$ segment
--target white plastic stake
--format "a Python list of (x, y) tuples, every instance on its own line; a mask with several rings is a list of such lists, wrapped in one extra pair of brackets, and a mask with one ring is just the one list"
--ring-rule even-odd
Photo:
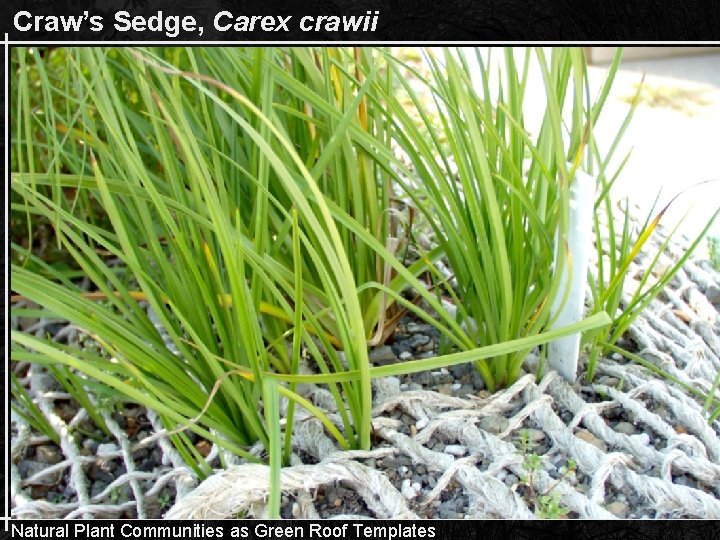
[[(570, 189), (570, 202), (568, 243), (572, 264), (571, 270), (565, 264), (560, 289), (552, 310), (553, 315), (557, 313), (569, 278), (570, 286), (568, 299), (562, 310), (558, 315), (554, 328), (560, 328), (580, 321), (583, 315), (588, 265), (592, 242), (593, 202), (596, 183), (594, 178), (583, 172), (578, 170)], [(550, 342), (548, 348), (548, 365), (570, 382), (576, 381), (580, 342), (580, 333)], [(556, 238), (556, 250), (560, 248)]]

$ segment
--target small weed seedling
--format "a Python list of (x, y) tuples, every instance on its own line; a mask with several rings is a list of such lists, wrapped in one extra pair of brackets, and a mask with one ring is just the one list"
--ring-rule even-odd
[(571, 510), (561, 505), (561, 495), (555, 490), (561, 481), (575, 473), (577, 466), (576, 461), (569, 459), (561, 477), (544, 492), (539, 493), (536, 486), (536, 476), (542, 469), (542, 459), (536, 452), (528, 453), (532, 445), (527, 430), (522, 430), (520, 440), (520, 449), (524, 458), (523, 468), (526, 473), (520, 476), (520, 483), (526, 487), (529, 501), (533, 506), (537, 515), (542, 519), (564, 519)]
[(540, 518), (545, 519), (564, 519), (569, 512), (569, 509), (560, 505), (560, 495), (556, 490), (546, 495), (542, 495), (538, 498), (537, 511)]
[(109, 495), (110, 501), (114, 504), (118, 504), (120, 500), (121, 496), (121, 491), (120, 487), (116, 487), (111, 490), (110, 495), (110, 497)]
[(63, 494), (62, 493), (58, 493), (52, 498), (50, 502), (51, 502), (58, 505), (65, 504), (69, 502), (68, 498)]
[(163, 490), (158, 496), (157, 500), (160, 507), (164, 509), (169, 507), (171, 502), (172, 497), (171, 493), (167, 490)]

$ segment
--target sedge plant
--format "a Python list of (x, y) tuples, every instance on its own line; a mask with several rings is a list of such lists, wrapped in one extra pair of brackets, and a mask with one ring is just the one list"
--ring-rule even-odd
[[(47, 149), (49, 162), (59, 164), (38, 176), (32, 167), (14, 178), (15, 190), (24, 200), (16, 209), (54, 222), (57, 239), (109, 304), (101, 305), (72, 287), (17, 265), (13, 270), (14, 290), (87, 330), (128, 373), (131, 382), (164, 403), (158, 411), (165, 416), (172, 410), (173, 424), (189, 422), (202, 409), (205, 425), (214, 431), (233, 432), (224, 445), (250, 458), (243, 449), (258, 441), (267, 446), (268, 437), (257, 407), (261, 391), (257, 384), (263, 371), (290, 372), (293, 365), (282, 340), (298, 311), (290, 304), (297, 287), (291, 270), (280, 257), (271, 257), (271, 243), (282, 246), (291, 228), (290, 214), (270, 216), (269, 208), (283, 209), (278, 192), (295, 201), (304, 231), (302, 253), (305, 284), (298, 309), (312, 313), (304, 323), (321, 343), (313, 349), (321, 369), (343, 370), (341, 359), (332, 344), (342, 342), (347, 364), (363, 373), (365, 382), (334, 391), (343, 406), (347, 445), (369, 445), (369, 426), (354, 415), (369, 415), (370, 395), (363, 321), (348, 257), (334, 248), (343, 245), (320, 190), (289, 141), (270, 119), (273, 98), (261, 99), (262, 108), (256, 108), (248, 95), (229, 86), (209, 89), (201, 80), (169, 76), (126, 50), (74, 50), (66, 54), (70, 73), (48, 84), (79, 112), (65, 117), (53, 108), (54, 123), (37, 126), (48, 140), (62, 141)], [(106, 220), (98, 226), (71, 204), (53, 195), (71, 188), (99, 200)], [(31, 141), (32, 111), (21, 86), (17, 94), (24, 122), (17, 122), (18, 141)], [(236, 140), (215, 117), (241, 126), (246, 148), (227, 148)], [(200, 462), (185, 435), (173, 435), (189, 462)], [(259, 77), (259, 92), (269, 94), (276, 88), (271, 76)], [(268, 49), (257, 59), (256, 73), (273, 60)], [(199, 60), (187, 49), (185, 61), (199, 69)], [(56, 127), (60, 125), (72, 144), (64, 145)], [(159, 324), (151, 320), (141, 302), (148, 304)], [(206, 406), (207, 396), (219, 380), (212, 403)], [(119, 269), (108, 264), (110, 256), (120, 260)], [(302, 192), (315, 189), (313, 202)], [(230, 90), (235, 96), (220, 96), (218, 91)], [(206, 428), (201, 435), (217, 440)], [(54, 97), (43, 104), (51, 110)], [(71, 173), (57, 174), (57, 166)], [(39, 183), (52, 190), (35, 189)], [(290, 257), (301, 258), (297, 248)]]
[[(573, 176), (585, 156), (588, 133), (602, 106), (590, 107), (586, 104), (586, 71), (582, 49), (553, 48), (548, 59), (544, 50), (504, 50), (504, 78), (493, 78), (481, 52), (445, 51), (441, 59), (431, 54), (426, 57), (432, 75), (426, 79), (415, 72), (435, 101), (437, 114), (433, 115), (424, 110), (419, 92), (401, 77), (397, 77), (419, 114), (407, 114), (400, 100), (394, 100), (392, 110), (398, 142), (412, 163), (418, 182), (405, 181), (404, 188), (427, 219), (452, 271), (457, 287), (442, 286), (448, 281), (437, 275), (437, 288), (454, 301), (457, 320), (467, 332), (467, 348), (540, 334), (552, 325), (552, 307), (555, 298), (564, 298), (559, 282), (564, 267), (570, 263), (565, 245), (568, 217), (569, 189)], [(475, 363), (490, 391), (514, 383), (529, 349)], [(529, 96), (528, 79), (530, 69), (538, 69), (544, 86), (545, 113), (535, 136), (530, 135), (525, 120), (525, 103)], [(391, 64), (398, 73), (409, 67), (395, 63)]]

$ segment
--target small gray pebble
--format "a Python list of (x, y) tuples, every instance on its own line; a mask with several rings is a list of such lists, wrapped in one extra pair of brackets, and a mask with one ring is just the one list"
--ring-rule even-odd
[(585, 429), (581, 429), (576, 432), (575, 436), (579, 439), (594, 446), (602, 451), (606, 451), (605, 443), (589, 431)]
[[(78, 411), (77, 404), (74, 402), (66, 402), (55, 408), (55, 413), (59, 415), (64, 421), (68, 422), (72, 420)], [(50, 386), (49, 390), (60, 390), (61, 392), (62, 387), (58, 382), (51, 378), (49, 382)]]
[(527, 434), (528, 440), (534, 443), (537, 443), (545, 439), (546, 436), (544, 432), (540, 430), (532, 428), (528, 428), (521, 431), (521, 433), (524, 432)]
[(115, 480), (114, 476), (110, 474), (95, 464), (91, 464), (88, 471), (88, 476), (91, 480), (104, 482), (108, 484)]
[(82, 441), (82, 447), (87, 450), (93, 454), (96, 452), (99, 444), (95, 439), (89, 438), (87, 438)]
[(483, 430), (490, 433), (497, 434), (502, 432), (506, 430), (508, 426), (508, 421), (506, 418), (498, 416), (488, 416), (481, 419), (479, 423), (479, 427)]
[(104, 444), (99, 444), (97, 448), (96, 453), (98, 457), (108, 457), (115, 453), (119, 451), (118, 446), (114, 443), (102, 443)]
[(628, 505), (623, 502), (619, 501), (615, 501), (607, 505), (606, 509), (617, 517), (621, 519), (625, 518), (628, 510)]
[(713, 304), (720, 304), (720, 287), (712, 283), (705, 292), (708, 301)]
[(387, 457), (382, 460), (382, 467), (391, 470), (398, 468), (400, 464), (399, 463), (397, 459), (393, 457)]
[(106, 489), (109, 484), (105, 482), (101, 481), (96, 481), (92, 484), (90, 496), (94, 497), (98, 495), (105, 489)]
[(157, 462), (153, 456), (151, 455), (149, 458), (143, 461), (138, 465), (137, 469), (142, 472), (152, 472), (157, 466)]
[(474, 368), (472, 363), (467, 363), (463, 364), (457, 365), (449, 367), (449, 370), (455, 377), (459, 379), (469, 374), (472, 375)]
[(464, 456), (467, 451), (467, 447), (460, 445), (446, 445), (443, 452), (454, 456), (459, 457)]
[[(18, 468), (21, 475), (25, 480), (43, 471), (48, 468), (48, 464), (30, 460), (23, 460), (18, 464)], [(63, 470), (57, 470), (50, 474), (46, 474), (33, 481), (32, 486), (37, 486), (54, 487), (60, 482), (63, 476), (64, 472)]]
[(37, 462), (30, 460), (23, 460), (18, 463), (18, 471), (20, 475), (24, 478), (33, 473), (29, 473), (33, 467), (32, 464), (36, 464)]
[(464, 397), (470, 394), (474, 394), (475, 389), (470, 385), (463, 384), (457, 391), (456, 394), (461, 397)]
[(422, 334), (415, 334), (409, 341), (411, 347), (416, 348), (420, 347), (430, 342), (430, 337), (426, 335)]
[(146, 448), (141, 448), (133, 452), (132, 456), (133, 460), (138, 461), (140, 461), (146, 458), (150, 455), (150, 451)]
[(630, 435), (635, 434), (636, 430), (635, 426), (634, 426), (628, 422), (618, 422), (614, 429), (619, 433)]
[(407, 326), (407, 331), (414, 334), (418, 333), (422, 333), (430, 331), (433, 328), (429, 325), (425, 324), (419, 324), (411, 322)]
[(412, 359), (413, 357), (412, 353), (408, 351), (404, 351), (400, 353), (399, 358), (402, 361), (407, 361)]
[(44, 445), (36, 447), (36, 460), (41, 463), (50, 464), (56, 464), (62, 461), (63, 457), (61, 453), (58, 448), (52, 445)]
[(396, 363), (398, 359), (390, 346), (385, 345), (374, 349), (370, 352), (369, 357), (370, 362), (374, 364), (379, 366), (391, 364)]
[(158, 445), (152, 452), (152, 458), (159, 464), (166, 464), (166, 465), (170, 464), (169, 458), (167, 458), (165, 454)]

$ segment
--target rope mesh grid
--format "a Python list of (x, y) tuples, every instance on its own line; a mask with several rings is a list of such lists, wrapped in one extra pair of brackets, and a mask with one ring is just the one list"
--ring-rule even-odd
[[(574, 518), (614, 519), (610, 504), (619, 499), (636, 502), (628, 512), (636, 516), (720, 519), (720, 421), (708, 425), (701, 403), (642, 367), (615, 357), (600, 361), (594, 383), (571, 385), (552, 371), (538, 383), (528, 374), (509, 388), (492, 396), (452, 397), (431, 391), (401, 392), (397, 378), (376, 381), (373, 427), (379, 443), (369, 452), (339, 450), (317, 420), (297, 410), (293, 465), (282, 470), (282, 490), (291, 502), (293, 518), (318, 518), (317, 491), (339, 485), (356, 493), (367, 510), (363, 515), (336, 515), (345, 518), (415, 518), (431, 516), (434, 506), (450, 486), (461, 489), (468, 501), (465, 517), (525, 519), (539, 517), (537, 496), (553, 493)], [(232, 464), (201, 483), (168, 441), (155, 413), (143, 410), (150, 434), (142, 440), (130, 436), (109, 413), (102, 415), (114, 439), (101, 455), (84, 455), (72, 433), (88, 418), (82, 408), (65, 421), (56, 412), (57, 402), (70, 397), (56, 391), (50, 375), (32, 365), (22, 381), (59, 438), (61, 461), (22, 475), (18, 465), (31, 448), (49, 443), (48, 438), (37, 434), (19, 415), (12, 414), (11, 477), (12, 516), (19, 518), (73, 518), (154, 517), (168, 487), (175, 497), (166, 518), (266, 517), (268, 467), (229, 460)], [(642, 357), (689, 385), (708, 393), (720, 369), (720, 314), (705, 295), (720, 286), (718, 274), (689, 261), (662, 295), (645, 310), (626, 333)], [(418, 490), (392, 483), (379, 464), (384, 458), (404, 456), (438, 477), (434, 486)], [(533, 495), (528, 495), (528, 450), (520, 444), (524, 430), (541, 431), (549, 445), (531, 479)], [(68, 501), (33, 500), (31, 486), (52, 484), (62, 477), (75, 495)], [(89, 469), (111, 463), (121, 473), (100, 492), (90, 495)], [(162, 458), (151, 471), (140, 470), (135, 455), (142, 449), (158, 451)], [(483, 417), (507, 418), (507, 426), (495, 434), (481, 428)], [(614, 428), (610, 419), (626, 419), (637, 428), (629, 435)], [(315, 389), (308, 394), (316, 404), (328, 404), (324, 389)], [(391, 416), (397, 409), (415, 421), (411, 427)], [(205, 460), (217, 467), (219, 450), (214, 445)], [(578, 465), (574, 474), (568, 474), (566, 466), (570, 459)], [(29, 330), (41, 333), (47, 321), (40, 321)], [(117, 501), (118, 489), (124, 489), (128, 501)], [(438, 440), (446, 445), (446, 451), (436, 450)], [(367, 466), (367, 460), (376, 460), (378, 467)], [(511, 474), (519, 481), (506, 481)]]

